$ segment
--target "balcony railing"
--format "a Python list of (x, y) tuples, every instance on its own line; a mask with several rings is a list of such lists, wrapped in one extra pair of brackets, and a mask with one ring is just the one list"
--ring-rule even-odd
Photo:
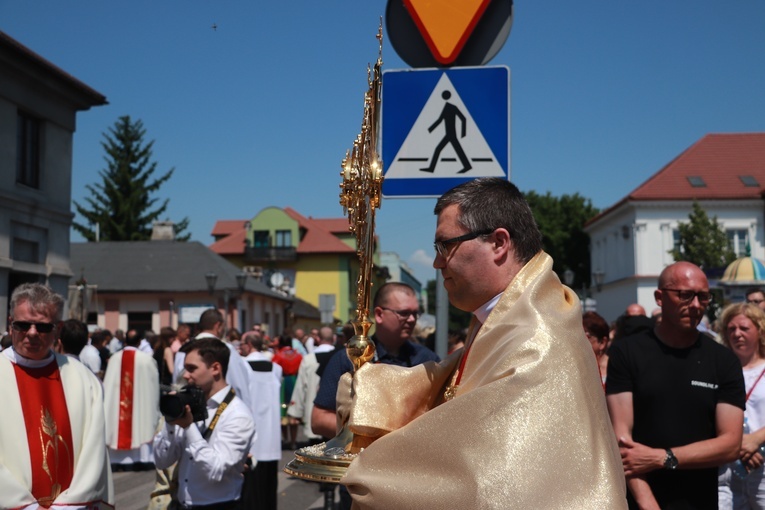
[(294, 261), (297, 259), (296, 252), (296, 248), (292, 247), (247, 247), (245, 250), (245, 263), (250, 264), (256, 264), (268, 261)]

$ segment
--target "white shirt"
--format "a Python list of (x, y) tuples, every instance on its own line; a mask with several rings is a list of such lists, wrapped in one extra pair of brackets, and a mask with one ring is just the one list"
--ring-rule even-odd
[(144, 339), (141, 340), (139, 344), (138, 349), (139, 350), (146, 353), (150, 355), (153, 355), (153, 350), (148, 340), (144, 338)]
[(280, 393), (282, 374), (282, 369), (280, 365), (271, 362), (263, 357), (261, 353), (253, 351), (244, 360), (249, 361), (268, 361), (272, 367), (270, 372), (251, 371), (251, 398), (250, 407), (253, 411), (254, 420), (256, 425), (256, 436), (252, 443), (250, 452), (256, 461), (276, 461), (281, 459), (281, 404)]
[(761, 364), (748, 369), (743, 369), (743, 373), (745, 382), (745, 388), (747, 393), (751, 390), (756, 381), (755, 387), (746, 403), (745, 416), (751, 432), (753, 432), (765, 426), (765, 375), (757, 382), (758, 377), (762, 374), (765, 369), (765, 364)]
[(221, 414), (216, 426), (208, 440), (205, 440), (200, 429), (206, 430), (213, 418), (219, 405), (225, 398), (231, 387), (227, 386), (208, 399), (208, 417), (203, 424), (192, 423), (188, 428), (184, 429), (176, 425), (167, 424), (155, 437), (153, 442), (155, 463), (159, 469), (167, 468), (177, 461), (179, 473), (178, 500), (185, 505), (205, 505), (235, 500), (239, 499), (242, 490), (244, 462), (251, 445), (255, 432), (255, 427), (248, 408), (241, 399), (235, 397)]
[(84, 364), (96, 375), (101, 369), (101, 360), (100, 355), (98, 349), (91, 345), (87, 343), (83, 348), (79, 354), (79, 360)]
[(108, 344), (107, 347), (111, 354), (113, 354), (117, 352), (123, 348), (123, 345), (121, 341), (116, 337), (112, 337), (112, 338)]
[(313, 353), (317, 354), (320, 353), (333, 351), (336, 348), (331, 344), (320, 344), (313, 349)]

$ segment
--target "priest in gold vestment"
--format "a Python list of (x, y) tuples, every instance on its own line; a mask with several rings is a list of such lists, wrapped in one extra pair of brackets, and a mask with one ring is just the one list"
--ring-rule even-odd
[(594, 509), (626, 509), (625, 482), (617, 443), (610, 424), (596, 362), (583, 331), (580, 304), (574, 293), (562, 285), (552, 269), (552, 259), (542, 251), (541, 236), (526, 201), (514, 185), (502, 179), (480, 178), (451, 189), (437, 201), (436, 259), (433, 266), (440, 270), (452, 305), (475, 314), (466, 346), (439, 364), (429, 363), (411, 368), (366, 364), (353, 376), (353, 394), (349, 374), (338, 389), (339, 413), (350, 408), (349, 427), (355, 433), (377, 439), (354, 460), (342, 481), (351, 493), (355, 509)]

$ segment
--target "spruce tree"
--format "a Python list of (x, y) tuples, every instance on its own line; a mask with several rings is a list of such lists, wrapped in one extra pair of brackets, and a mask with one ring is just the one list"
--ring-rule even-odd
[(678, 222), (679, 240), (679, 246), (670, 251), (676, 261), (689, 261), (706, 270), (725, 266), (732, 262), (736, 257), (731, 247), (725, 231), (718, 222), (716, 217), (709, 218), (706, 212), (695, 200), (692, 211), (689, 216), (689, 223)]
[[(96, 241), (96, 225), (99, 230), (98, 239), (102, 241), (132, 241), (149, 240), (152, 232), (152, 225), (167, 209), (169, 199), (165, 199), (160, 205), (157, 198), (151, 198), (175, 171), (173, 167), (163, 175), (152, 180), (158, 163), (151, 161), (153, 141), (144, 142), (145, 128), (140, 120), (131, 121), (130, 116), (121, 116), (105, 135), (101, 144), (105, 152), (106, 169), (99, 172), (103, 182), (85, 186), (92, 196), (85, 197), (86, 206), (74, 202), (77, 213), (86, 220), (82, 223), (73, 221), (73, 228), (89, 241)], [(186, 241), (190, 234), (180, 235), (188, 226), (188, 217), (175, 224), (176, 239)]]

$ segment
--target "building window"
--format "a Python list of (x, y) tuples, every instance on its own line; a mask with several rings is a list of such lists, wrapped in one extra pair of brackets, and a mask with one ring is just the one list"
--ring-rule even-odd
[(739, 178), (746, 188), (747, 187), (759, 187), (759, 183), (755, 177), (750, 175), (741, 175), (743, 176), (739, 176)]
[(747, 229), (736, 229), (734, 230), (726, 230), (726, 232), (731, 249), (733, 250), (737, 257), (741, 257), (746, 256), (749, 244), (748, 233)]
[(40, 254), (39, 243), (30, 240), (13, 237), (13, 243), (12, 254), (15, 261), (26, 262), (36, 264), (40, 264)]
[(673, 250), (678, 250), (676, 251), (683, 252), (682, 247), (680, 241), (680, 233), (678, 229), (673, 229), (672, 232)]
[(705, 187), (707, 186), (703, 178), (699, 176), (687, 176), (688, 181), (692, 187)]
[(253, 246), (256, 248), (260, 248), (269, 247), (270, 242), (269, 233), (268, 231), (253, 231)]
[(147, 331), (152, 329), (152, 324), (153, 312), (128, 312), (127, 316), (128, 320), (128, 329), (135, 329), (139, 335), (143, 335)]
[(292, 231), (288, 230), (276, 230), (276, 247), (292, 247), (291, 236)]
[(16, 182), (34, 188), (40, 188), (40, 122), (39, 120), (19, 111), (17, 115)]

